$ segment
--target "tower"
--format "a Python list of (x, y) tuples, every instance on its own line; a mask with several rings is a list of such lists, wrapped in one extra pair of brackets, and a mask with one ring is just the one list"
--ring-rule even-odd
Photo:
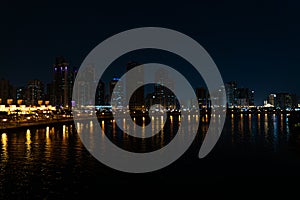
[[(129, 107), (130, 110), (143, 110), (145, 102), (144, 99), (144, 88), (143, 86), (139, 88), (131, 95), (126, 92), (126, 97), (127, 101), (130, 100)], [(144, 71), (145, 70), (141, 69), (135, 74), (136, 84), (137, 85), (143, 85), (144, 81)], [(142, 64), (135, 62), (129, 62), (126, 67), (126, 71), (128, 71)], [(130, 80), (126, 80), (126, 86), (128, 85)], [(126, 78), (130, 78), (129, 76)]]
[(72, 94), (74, 75), (72, 70), (69, 65), (69, 64), (65, 59), (64, 57), (57, 57), (55, 63), (53, 67), (54, 68), (53, 83), (53, 95), (52, 104), (60, 107), (67, 108), (71, 106)]

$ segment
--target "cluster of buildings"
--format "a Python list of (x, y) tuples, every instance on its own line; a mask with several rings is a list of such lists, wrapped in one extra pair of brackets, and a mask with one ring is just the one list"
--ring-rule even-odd
[(267, 100), (264, 101), (264, 107), (276, 108), (277, 109), (291, 110), (295, 108), (300, 107), (300, 105), (296, 94), (284, 93), (273, 93), (268, 96)]
[(66, 108), (71, 106), (72, 92), (74, 80), (77, 72), (70, 67), (67, 61), (62, 57), (58, 57), (53, 67), (53, 78), (52, 82), (46, 85), (40, 80), (36, 79), (28, 81), (26, 86), (16, 88), (10, 84), (9, 80), (1, 79), (0, 82), (0, 105), (4, 105), (9, 106), (13, 105), (30, 107), (45, 106), (57, 106)]
[(255, 105), (254, 102), (254, 90), (249, 89), (251, 88), (238, 87), (237, 83), (236, 81), (233, 81), (225, 83), (226, 94), (227, 98), (227, 107), (230, 108), (237, 108), (252, 107)]
[[(125, 91), (129, 80), (123, 80), (121, 83), (119, 77), (114, 77), (107, 83), (97, 80), (95, 76), (95, 67), (91, 65), (86, 68), (85, 77), (79, 77), (77, 83), (80, 91), (76, 92), (78, 102), (72, 102), (72, 95), (75, 79), (77, 75), (77, 70), (70, 66), (64, 57), (57, 57), (53, 66), (53, 77), (52, 82), (45, 85), (41, 80), (29, 80), (26, 86), (16, 88), (12, 86), (8, 80), (2, 79), (0, 81), (0, 111), (5, 108), (13, 106), (21, 107), (42, 107), (46, 108), (50, 106), (56, 109), (60, 108), (68, 110), (75, 106), (86, 105), (87, 102), (95, 102), (95, 106), (109, 106), (110, 99), (116, 103), (118, 108), (122, 109), (125, 104), (125, 100), (130, 100), (129, 110), (143, 110), (148, 109), (154, 105), (160, 104), (165, 108), (170, 110), (179, 108), (179, 104), (175, 95), (171, 90), (175, 85), (174, 81), (169, 77), (167, 72), (162, 69), (156, 72), (155, 77), (156, 84), (152, 85), (151, 88), (141, 87), (130, 96)], [(227, 108), (245, 108), (254, 107), (254, 91), (249, 88), (239, 87), (235, 81), (225, 83), (224, 89), (226, 92)], [(277, 93), (275, 94), (270, 94), (264, 105), (266, 107), (271, 107), (283, 109), (291, 109), (299, 106), (296, 95), (287, 93)], [(200, 109), (209, 109), (211, 105), (210, 96), (206, 88), (200, 87), (195, 89)], [(137, 84), (141, 84), (144, 80), (144, 72), (142, 68), (135, 74)], [(96, 92), (95, 99), (91, 100), (86, 97), (94, 95), (87, 95), (87, 92), (91, 92), (90, 87), (98, 84)], [(129, 62), (126, 66), (126, 72), (141, 64), (134, 62)], [(184, 106), (188, 107), (189, 102)]]

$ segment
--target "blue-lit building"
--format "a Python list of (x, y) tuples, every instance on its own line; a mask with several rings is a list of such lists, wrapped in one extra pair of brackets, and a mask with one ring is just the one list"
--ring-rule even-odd
[[(117, 106), (117, 108), (122, 109), (124, 105), (125, 101), (124, 103), (124, 83), (117, 77), (113, 77), (113, 79), (109, 82), (109, 86), (110, 96), (111, 102), (115, 102), (114, 106)], [(116, 84), (119, 83), (118, 85)]]

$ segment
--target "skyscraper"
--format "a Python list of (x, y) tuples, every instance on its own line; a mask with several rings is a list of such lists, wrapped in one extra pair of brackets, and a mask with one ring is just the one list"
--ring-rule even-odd
[[(109, 86), (110, 95), (111, 101), (115, 102), (116, 104), (114, 105), (118, 108), (122, 109), (124, 104), (124, 87), (123, 82), (119, 82), (122, 81), (118, 78), (116, 77), (112, 77), (114, 78), (110, 81)], [(118, 87), (116, 89), (116, 86), (119, 81)]]
[(198, 88), (196, 88), (196, 95), (198, 100), (199, 108), (202, 109), (208, 108), (210, 107), (210, 103), (209, 94), (206, 88), (202, 87)]
[[(144, 97), (144, 88), (143, 86), (139, 88), (130, 96), (130, 95), (126, 90), (126, 99), (129, 100), (130, 100), (129, 109), (132, 110), (143, 110), (145, 102)], [(145, 70), (141, 69), (135, 74), (136, 84), (139, 85), (143, 85), (144, 81), (144, 71)], [(142, 65), (136, 62), (129, 62), (126, 67), (126, 71), (128, 71), (140, 65)], [(130, 80), (126, 80), (126, 88), (129, 83)], [(131, 79), (129, 78), (131, 77), (127, 76), (128, 79)]]
[(177, 103), (174, 93), (170, 90), (173, 89), (174, 89), (174, 82), (169, 78), (168, 73), (167, 71), (162, 68), (156, 72), (155, 75), (155, 82), (158, 83), (154, 85), (154, 92), (155, 100), (154, 102), (163, 106), (164, 108), (169, 109), (175, 109), (176, 107), (176, 101)]
[(35, 79), (36, 80), (32, 80), (28, 81), (25, 94), (25, 99), (26, 105), (31, 106), (38, 105), (38, 101), (40, 100), (44, 100), (44, 83), (43, 85), (42, 81)]
[(19, 100), (25, 100), (26, 98), (26, 88), (24, 87), (18, 87), (16, 90), (16, 99)]
[(250, 88), (237, 88), (236, 92), (237, 106), (242, 107), (246, 107), (255, 105), (254, 104), (254, 91), (249, 89)]
[(236, 81), (233, 81), (225, 83), (226, 94), (227, 100), (227, 107), (232, 108), (237, 105), (236, 104), (237, 102), (236, 103), (237, 98), (236, 100), (237, 85)]
[(285, 93), (277, 93), (276, 96), (275, 105), (277, 108), (284, 109), (291, 109), (297, 107), (297, 98), (295, 94)]
[(97, 90), (96, 92), (95, 105), (101, 106), (99, 105), (105, 105), (105, 84), (104, 82), (100, 80), (98, 84)]
[(72, 93), (74, 78), (74, 74), (72, 69), (69, 65), (69, 64), (65, 59), (64, 57), (57, 57), (55, 63), (53, 67), (54, 71), (53, 80), (53, 98), (51, 102), (56, 106), (60, 106), (64, 108), (71, 107)]
[(268, 97), (268, 101), (267, 102), (273, 106), (275, 106), (276, 100), (276, 94), (270, 94)]

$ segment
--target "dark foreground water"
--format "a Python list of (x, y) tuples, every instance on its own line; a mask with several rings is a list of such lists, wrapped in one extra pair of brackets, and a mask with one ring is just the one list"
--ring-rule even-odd
[[(153, 187), (163, 184), (198, 184), (200, 188), (208, 185), (221, 187), (232, 184), (233, 189), (238, 185), (254, 184), (252, 190), (259, 184), (269, 184), (286, 186), (291, 184), (295, 181), (300, 183), (300, 144), (297, 138), (297, 131), (289, 130), (288, 121), (285, 115), (272, 115), (236, 115), (228, 116), (221, 138), (211, 153), (205, 158), (200, 160), (197, 156), (201, 143), (202, 137), (207, 129), (207, 125), (202, 125), (198, 132), (198, 136), (188, 151), (178, 160), (166, 168), (155, 172), (143, 174), (129, 174), (110, 169), (99, 162), (85, 149), (75, 128), (74, 124), (61, 124), (53, 126), (38, 128), (22, 129), (15, 131), (1, 132), (0, 155), (0, 199), (34, 197), (39, 199), (77, 197), (81, 195), (91, 195), (100, 193), (106, 187), (117, 190), (122, 186), (115, 184), (124, 184), (131, 187), (149, 185)], [(172, 131), (167, 131), (163, 134), (156, 135), (151, 141), (136, 141), (127, 137), (115, 127), (114, 122), (109, 120), (99, 123), (108, 130), (108, 135), (115, 143), (123, 148), (139, 152), (148, 151), (152, 148), (156, 149), (172, 140)], [(81, 124), (81, 128), (90, 128), (96, 124)], [(154, 132), (160, 127), (153, 127)]]

